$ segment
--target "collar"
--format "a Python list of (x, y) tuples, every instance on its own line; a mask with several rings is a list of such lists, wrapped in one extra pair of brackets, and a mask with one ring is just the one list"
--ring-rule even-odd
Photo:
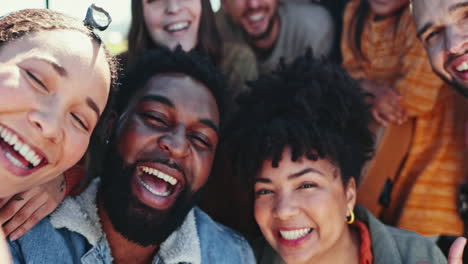
[[(99, 186), (100, 180), (97, 178), (92, 181), (87, 189), (79, 195), (74, 197), (69, 197), (63, 201), (59, 208), (50, 216), (50, 223), (57, 229), (64, 228), (77, 233), (85, 237), (88, 242), (94, 247), (98, 246), (99, 241), (103, 240), (108, 244), (106, 237), (101, 225), (96, 202), (97, 193)], [(174, 264), (182, 262), (197, 264), (201, 264), (201, 252), (199, 238), (197, 231), (195, 212), (193, 208), (186, 217), (182, 225), (175, 231), (160, 245), (160, 249), (152, 262), (157, 263), (158, 256), (167, 264)]]

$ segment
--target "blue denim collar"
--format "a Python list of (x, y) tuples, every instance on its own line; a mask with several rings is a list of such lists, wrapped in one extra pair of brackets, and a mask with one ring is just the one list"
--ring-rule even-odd
[[(78, 196), (70, 197), (63, 201), (59, 208), (50, 216), (50, 221), (55, 229), (65, 228), (69, 230), (80, 234), (86, 238), (93, 247), (90, 251), (100, 248), (111, 251), (103, 231), (97, 211), (96, 196), (100, 181), (96, 177), (83, 193)], [(188, 263), (198, 264), (201, 263), (201, 251), (194, 210), (193, 208), (184, 220), (183, 224), (162, 243), (153, 263), (159, 263), (158, 259), (161, 258), (165, 264)], [(105, 246), (98, 246), (104, 242)]]

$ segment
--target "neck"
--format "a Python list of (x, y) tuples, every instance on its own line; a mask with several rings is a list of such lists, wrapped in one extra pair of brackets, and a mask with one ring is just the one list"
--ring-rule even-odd
[(339, 263), (358, 264), (359, 262), (360, 238), (360, 234), (354, 229), (347, 225), (343, 236), (340, 237), (336, 245), (330, 250), (321, 256), (320, 258), (314, 259), (313, 263)]
[(113, 259), (114, 259), (113, 263), (119, 264), (134, 263), (140, 263), (142, 264), (151, 263), (154, 255), (160, 247), (158, 246), (152, 246), (144, 247), (137, 244), (133, 242), (128, 240), (118, 232), (114, 228), (103, 205), (101, 200), (98, 198), (98, 212), (104, 232), (105, 232), (112, 254)]
[(271, 52), (277, 41), (279, 36), (280, 24), (280, 20), (279, 15), (276, 15), (274, 19), (273, 26), (272, 25), (271, 33), (266, 37), (260, 40), (250, 41), (248, 40), (249, 45), (251, 46), (258, 57), (262, 57)]

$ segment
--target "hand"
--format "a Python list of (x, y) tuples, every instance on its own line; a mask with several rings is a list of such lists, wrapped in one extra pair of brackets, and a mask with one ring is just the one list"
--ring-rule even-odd
[(26, 191), (4, 199), (0, 199), (0, 222), (6, 235), (13, 241), (19, 238), (46, 216), (53, 212), (59, 204), (64, 199), (65, 193), (65, 181), (63, 175), (62, 175), (49, 182), (32, 188)]
[(7, 245), (4, 234), (3, 233), (2, 228), (0, 228), (0, 263), (4, 263), (7, 264), (12, 263), (11, 258), (9, 251), (8, 245)]
[(360, 83), (362, 88), (366, 91), (372, 93), (375, 97), (372, 104), (371, 112), (375, 120), (381, 125), (387, 127), (390, 121), (399, 125), (403, 123), (407, 120), (407, 113), (405, 107), (401, 104), (402, 97), (394, 90), (390, 86), (376, 83), (371, 81), (366, 80), (362, 80)]
[(450, 249), (448, 257), (448, 264), (463, 264), (463, 258), (462, 260), (465, 244), (466, 246), (467, 239), (463, 237), (458, 237), (454, 242), (450, 248)]

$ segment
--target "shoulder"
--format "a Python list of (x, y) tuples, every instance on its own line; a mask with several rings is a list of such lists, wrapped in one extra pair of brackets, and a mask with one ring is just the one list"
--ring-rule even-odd
[(322, 26), (326, 23), (331, 25), (333, 22), (331, 15), (328, 10), (324, 7), (318, 4), (314, 3), (293, 2), (288, 2), (280, 3), (280, 12), (289, 20), (291, 19), (298, 22), (302, 22), (301, 24), (305, 26), (312, 26), (311, 22), (316, 23)]
[(221, 224), (216, 222), (200, 209), (195, 207), (195, 215), (200, 243), (202, 262), (214, 263), (224, 256), (229, 256), (229, 258), (224, 259), (225, 263), (255, 263), (255, 261), (251, 247), (244, 237), (237, 232)]
[(418, 262), (422, 262), (426, 261), (429, 263), (445, 263), (447, 262), (445, 258), (437, 245), (431, 240), (427, 238), (416, 233), (388, 226), (385, 226), (388, 232), (394, 239), (399, 252), (404, 262), (408, 262), (413, 260)]
[(360, 206), (355, 209), (357, 218), (367, 224), (371, 236), (373, 255), (375, 263), (426, 263), (443, 264), (447, 262), (443, 254), (434, 242), (427, 238), (413, 232), (392, 227), (385, 225), (378, 220), (368, 211)]
[[(15, 263), (72, 263), (80, 259), (74, 259), (80, 256), (80, 253), (86, 252), (88, 245), (85, 239), (78, 234), (63, 228), (59, 229), (54, 228), (50, 221), (48, 216), (42, 220), (33, 228), (20, 238), (17, 240), (9, 243), (10, 248), (14, 262)], [(47, 240), (47, 244), (43, 242)]]

